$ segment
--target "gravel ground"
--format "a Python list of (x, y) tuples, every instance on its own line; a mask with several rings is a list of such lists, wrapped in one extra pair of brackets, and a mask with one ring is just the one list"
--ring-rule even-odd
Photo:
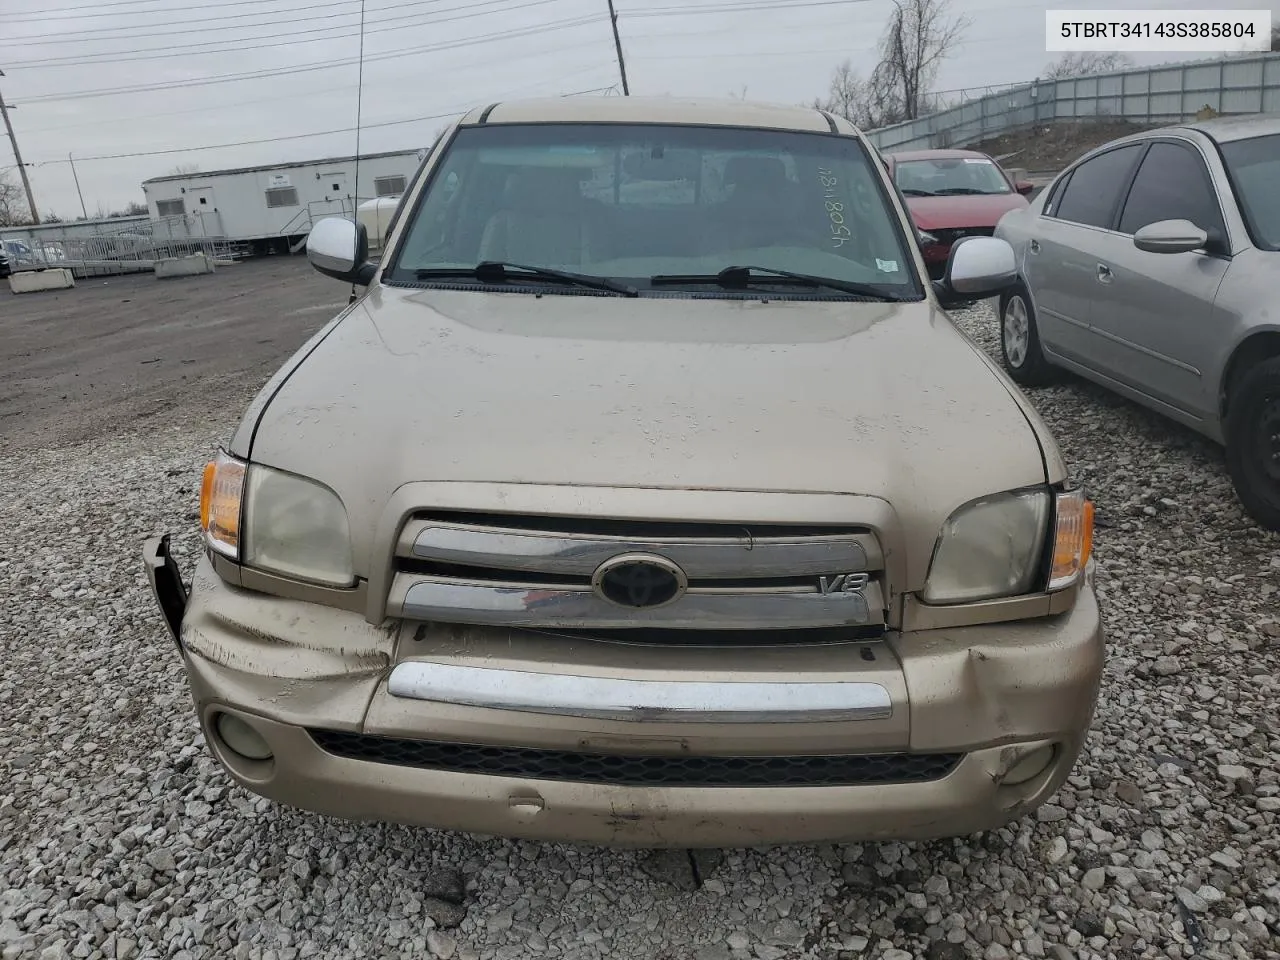
[[(1098, 577), (1112, 652), (1098, 717), (1086, 754), (1068, 786), (1033, 819), (992, 834), (951, 842), (735, 851), (699, 857), (696, 874), (683, 852), (659, 856), (477, 838), (394, 826), (350, 824), (278, 807), (232, 786), (203, 749), (174, 651), (148, 598), (137, 549), (148, 534), (193, 529), (197, 471), (230, 424), (215, 395), (189, 404), (144, 429), (0, 458), (0, 643), (5, 662), (0, 688), (0, 951), (4, 957), (224, 958), (375, 957), (614, 957), (671, 960), (768, 960), (791, 957), (957, 960), (961, 958), (1280, 958), (1280, 600), (1280, 539), (1250, 525), (1233, 498), (1218, 450), (1179, 428), (1073, 380), (1033, 394), (1099, 506)], [(984, 306), (957, 316), (990, 350), (994, 322)], [(174, 546), (187, 570), (197, 549), (189, 531)]]

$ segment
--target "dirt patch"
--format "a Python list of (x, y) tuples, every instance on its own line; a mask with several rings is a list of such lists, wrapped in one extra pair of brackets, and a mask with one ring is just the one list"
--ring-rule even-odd
[(318, 275), (302, 257), (271, 257), (221, 268), (214, 274), (159, 282), (152, 274), (80, 280), (74, 289), (17, 296), (0, 287), (0, 456), (23, 449), (57, 446), (131, 429), (162, 431), (187, 416), (218, 412), (231, 427), (247, 399), (294, 351), (346, 304), (350, 287)]
[(969, 148), (996, 156), (1016, 154), (1001, 162), (1006, 166), (1047, 173), (1059, 171), (1087, 151), (1118, 138), (1153, 128), (1157, 125), (1143, 125), (1124, 120), (1065, 120), (1026, 128), (983, 141)]

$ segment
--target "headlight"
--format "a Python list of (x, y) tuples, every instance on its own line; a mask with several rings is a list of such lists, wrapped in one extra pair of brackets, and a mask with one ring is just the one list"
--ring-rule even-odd
[(221, 451), (217, 459), (206, 468), (202, 494), (202, 524), (209, 547), (217, 552), (262, 571), (327, 586), (348, 587), (354, 582), (348, 521), (343, 503), (332, 490), (315, 481), (257, 464), (249, 465)]
[[(1078, 488), (1063, 491), (1031, 490), (1002, 494), (978, 500), (957, 510), (947, 521), (937, 543), (922, 598), (926, 603), (949, 604), (981, 601), (1040, 591), (1056, 592), (1074, 585), (1084, 572), (1091, 554), (1094, 506)], [(1044, 574), (1046, 539), (1051, 527), (1053, 536), (1047, 581)]]
[(922, 599), (928, 604), (949, 604), (980, 601), (1032, 592), (1041, 573), (1051, 500), (1049, 489), (1036, 489), (995, 495), (975, 501), (958, 509), (944, 524), (936, 545)]

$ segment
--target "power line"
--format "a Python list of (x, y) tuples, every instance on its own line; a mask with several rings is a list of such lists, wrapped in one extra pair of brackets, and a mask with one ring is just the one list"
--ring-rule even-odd
[[(162, 0), (112, 0), (112, 2), (94, 3), (81, 6), (50, 8), (34, 14), (5, 14), (6, 22), (40, 22), (46, 20), (63, 20), (93, 18), (113, 16), (144, 15), (160, 12), (185, 11), (207, 9), (220, 9), (232, 6), (258, 6), (280, 0), (228, 0), (222, 2), (132, 11), (111, 10), (104, 13), (89, 13), (85, 11), (134, 5), (138, 3), (162, 2)], [(71, 12), (71, 17), (48, 17), (49, 13)], [(343, 2), (357, 2), (357, 0), (343, 0)]]
[[(77, 158), (77, 162), (114, 160), (171, 155), (235, 147), (267, 144), (355, 132), (355, 126), (301, 134), (276, 136), (250, 140), (176, 148), (84, 157)], [(444, 113), (369, 124), (364, 125), (365, 129), (380, 128), (461, 116), (471, 109), (474, 105), (462, 109)], [(65, 159), (52, 159), (39, 162), (43, 165), (69, 162)]]
[[(332, 94), (355, 93), (355, 85), (346, 85), (312, 89), (285, 95), (219, 103), (170, 111), (149, 112), (143, 115), (138, 115), (91, 120), (80, 120), (73, 123), (50, 126), (24, 128), (24, 133), (33, 134), (75, 129), (80, 130), (87, 126), (107, 124), (122, 125), (138, 122), (147, 122), (159, 118), (197, 114), (206, 115), (212, 112), (270, 103)], [(571, 43), (503, 57), (503, 65), (534, 57), (541, 58), (581, 49), (581, 43)], [(568, 76), (575, 76), (596, 69), (603, 69), (612, 66), (612, 61), (579, 70)], [(534, 85), (539, 86), (559, 81), (549, 80)], [(397, 82), (397, 89), (403, 89)]]
[[(11, 68), (39, 69), (112, 63), (124, 63), (215, 54), (238, 53), (242, 51), (347, 39), (349, 34), (298, 39), (302, 35), (350, 29), (344, 25), (266, 35), (252, 39), (290, 38), (277, 42), (244, 44), (237, 40), (221, 40), (192, 44), (165, 47), (163, 51), (113, 51), (79, 56), (8, 63)], [(472, 11), (451, 17), (438, 17), (433, 14), (412, 14), (388, 19), (397, 21), (411, 20), (416, 22), (369, 28), (366, 33), (400, 31), (417, 27), (457, 21), (556, 3), (560, 0), (528, 0), (494, 11), (487, 10), (475, 11), (475, 7), (490, 7), (512, 2), (509, 0), (482, 0), (457, 7), (445, 8), (437, 13), (449, 13), (460, 10)], [(201, 49), (211, 46), (220, 48), (215, 50)]]
[[(237, 24), (227, 27), (215, 27), (210, 25), (229, 20), (236, 20), (348, 5), (351, 0), (330, 0), (326, 2), (307, 6), (267, 11), (259, 11), (205, 19), (170, 21), (146, 24), (147, 27), (171, 27), (196, 26), (203, 32), (231, 29), (249, 29), (254, 27), (308, 21), (354, 16), (353, 11), (257, 23)], [(81, 30), (51, 32), (0, 41), (5, 45), (24, 46), (39, 42), (68, 43), (77, 43), (163, 36), (172, 36), (171, 30), (160, 33), (136, 33), (140, 25), (134, 24), (127, 26), (103, 27)], [(101, 35), (124, 32), (125, 37)]]
[(726, 59), (804, 56), (809, 55), (844, 53), (862, 49), (868, 50), (873, 48), (852, 48), (844, 47), (821, 49), (807, 47), (802, 49), (784, 50), (743, 51), (715, 54), (692, 53), (688, 54), (636, 54), (635, 59), (639, 61), (699, 59)]
[(80, 120), (74, 123), (43, 127), (24, 128), (24, 132), (31, 134), (82, 128), (88, 126), (107, 124), (121, 125), (137, 122), (146, 122), (157, 118), (178, 116), (196, 113), (206, 114), (213, 111), (238, 108), (245, 106), (296, 99), (327, 94), (354, 92), (355, 87), (351, 85), (314, 89), (292, 94), (241, 101), (237, 101), (172, 111), (150, 112), (146, 114), (123, 117), (112, 117), (94, 120)]
[[(683, 29), (637, 33), (629, 32), (627, 38), (630, 45), (640, 41), (655, 40), (667, 41), (673, 38), (688, 39), (702, 37), (724, 37), (724, 30), (722, 26), (713, 26), (706, 29), (697, 30)], [(790, 24), (774, 27), (770, 27), (768, 33), (771, 38), (783, 34), (806, 33), (822, 31), (825, 38), (829, 37), (833, 24), (816, 24), (812, 22)], [(851, 51), (856, 48), (849, 47)]]
[[(117, 154), (79, 157), (74, 162), (115, 160), (170, 155), (235, 147), (260, 145), (356, 132), (356, 127), (338, 129), (223, 143), (151, 150)], [(475, 108), (475, 103), (444, 113), (363, 124), (360, 129), (376, 129), (461, 116)], [(583, 68), (531, 87), (525, 87), (521, 92), (549, 83), (558, 83), (591, 70), (602, 70), (612, 65), (607, 63), (598, 63), (589, 68)], [(605, 91), (612, 86), (599, 87), (562, 94), (566, 97)], [(40, 165), (67, 163), (68, 159), (57, 158), (36, 162)], [(489, 101), (494, 97), (480, 98), (480, 102)], [(501, 99), (508, 94), (502, 94), (496, 99)]]
[[(168, 27), (197, 26), (200, 33), (221, 32), (232, 30), (248, 30), (264, 26), (293, 25), (358, 16), (358, 10), (312, 16), (297, 17), (218, 27), (210, 25), (226, 20), (265, 16), (345, 5), (351, 0), (331, 0), (329, 2), (300, 7), (194, 20), (169, 21), (150, 24), (146, 27)], [(77, 38), (64, 32), (38, 34), (23, 38), (4, 40), (0, 43), (18, 46), (97, 42), (103, 40), (130, 40), (173, 37), (173, 30), (137, 34), (135, 26), (108, 27), (72, 32), (93, 34), (93, 36)], [(433, 7), (446, 0), (406, 0), (379, 8), (378, 12), (413, 7)], [(103, 33), (126, 32), (126, 37), (102, 37)]]
[[(355, 65), (354, 57), (338, 60), (330, 59), (287, 67), (212, 76), (183, 81), (170, 81), (113, 88), (72, 91), (32, 96), (22, 99), (22, 103), (50, 102), (97, 98), (116, 95), (168, 90), (290, 75)], [(597, 15), (548, 22), (534, 27), (520, 28), (464, 39), (389, 51), (366, 58), (367, 62), (387, 60), (442, 50), (459, 48), (508, 39), (513, 39), (601, 22), (605, 17)]]
[(821, 7), (842, 6), (860, 3), (872, 2), (872, 0), (789, 0), (768, 2), (759, 0), (740, 0), (735, 2), (701, 6), (642, 8), (624, 12), (627, 17), (639, 17), (693, 15), (716, 13), (744, 12)]

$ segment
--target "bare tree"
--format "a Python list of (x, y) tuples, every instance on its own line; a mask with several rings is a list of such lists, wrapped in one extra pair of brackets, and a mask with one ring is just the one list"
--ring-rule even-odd
[(832, 77), (826, 98), (815, 99), (813, 107), (843, 117), (861, 128), (875, 126), (878, 118), (874, 113), (867, 84), (853, 67), (851, 61), (846, 60), (837, 67)]
[(175, 166), (169, 171), (168, 176), (186, 176), (196, 174), (200, 172), (198, 164), (184, 163)]
[(1133, 66), (1133, 60), (1123, 52), (1084, 52), (1066, 53), (1048, 65), (1043, 75), (1046, 79), (1062, 79), (1108, 73), (1126, 69)]
[(942, 100), (931, 92), (941, 63), (951, 53), (970, 23), (967, 17), (950, 15), (950, 0), (893, 0), (893, 9), (879, 44), (879, 61), (867, 80), (863, 80), (847, 60), (833, 74), (827, 96), (814, 101), (813, 106), (843, 116), (862, 128), (874, 128), (916, 118), (941, 108)]
[(31, 223), (25, 193), (21, 187), (11, 179), (9, 172), (0, 172), (0, 226), (17, 226)]
[(894, 8), (880, 42), (880, 61), (871, 76), (869, 84), (873, 102), (881, 105), (882, 121), (915, 119), (929, 112), (932, 105), (930, 92), (942, 62), (948, 57), (971, 23), (967, 16), (951, 16), (949, 0), (893, 0)]

